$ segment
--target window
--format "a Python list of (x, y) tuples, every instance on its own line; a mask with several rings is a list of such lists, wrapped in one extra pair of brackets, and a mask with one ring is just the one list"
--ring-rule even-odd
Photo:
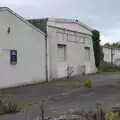
[(90, 59), (90, 48), (89, 47), (85, 47), (85, 55), (84, 53), (85, 57), (85, 61), (89, 61)]
[(58, 44), (57, 47), (57, 56), (58, 60), (60, 60), (65, 61), (66, 59), (66, 45), (60, 44)]

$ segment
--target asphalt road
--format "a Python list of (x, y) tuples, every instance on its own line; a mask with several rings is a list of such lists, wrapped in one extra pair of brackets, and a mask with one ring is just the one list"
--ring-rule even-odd
[[(16, 101), (21, 101), (19, 102), (23, 101), (23, 102), (28, 100), (32, 100), (41, 99), (45, 97), (58, 94), (72, 89), (74, 87), (72, 86), (66, 86), (51, 84), (36, 84), (38, 85), (29, 86), (25, 86), (16, 88), (8, 89), (0, 90), (0, 95), (4, 97), (8, 97), (6, 96), (12, 97), (12, 99)], [(85, 80), (100, 81), (109, 80), (120, 79), (120, 75), (114, 74), (95, 74), (97, 75), (81, 76), (74, 77), (70, 80), (77, 82), (80, 82)]]
[[(58, 97), (52, 100), (47, 101), (45, 105), (45, 112), (46, 116), (52, 114), (57, 114), (67, 112), (72, 109), (81, 108), (95, 108), (96, 102), (98, 100), (102, 101), (103, 104), (105, 108), (109, 108), (113, 105), (118, 104), (120, 104), (120, 86), (109, 85), (103, 85), (101, 86), (92, 88), (83, 92), (77, 92), (73, 94), (71, 94), (67, 96)], [(5, 95), (11, 95), (16, 100), (27, 100), (32, 99), (41, 98), (45, 96), (51, 95), (65, 91), (71, 89), (71, 86), (56, 86), (52, 84), (43, 84), (39, 85), (26, 87), (15, 88), (13, 89), (1, 90), (1, 93)], [(91, 80), (95, 81), (110, 80), (119, 79), (120, 77), (120, 75), (100, 74), (96, 74), (98, 75), (83, 76), (75, 77), (71, 80), (79, 81), (84, 80)], [(35, 105), (26, 109), (26, 114), (29, 116), (33, 116), (40, 113), (40, 105)], [(10, 118), (5, 120), (11, 120), (14, 118), (7, 117)], [(117, 84), (118, 85), (120, 84), (120, 82), (119, 81)]]

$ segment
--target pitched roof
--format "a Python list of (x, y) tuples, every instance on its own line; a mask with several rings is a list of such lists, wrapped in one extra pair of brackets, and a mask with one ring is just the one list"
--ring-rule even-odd
[(45, 33), (47, 33), (47, 28), (46, 30), (47, 24), (48, 19), (46, 18), (42, 18), (44, 19), (33, 19), (27, 20), (34, 25), (36, 27)]
[(0, 11), (8, 11), (9, 12), (18, 18), (26, 24), (35, 30), (39, 32), (44, 35), (46, 33), (43, 32), (39, 29), (26, 20), (22, 17), (7, 7), (0, 7)]
[(55, 22), (58, 23), (56, 22), (61, 23), (73, 23), (77, 24), (91, 32), (93, 30), (95, 29), (93, 29), (87, 25), (83, 23), (78, 20), (74, 19), (70, 19), (60, 18), (43, 18), (41, 19), (33, 19), (27, 20), (30, 22), (44, 32), (46, 28), (45, 29), (46, 25), (45, 21), (47, 20), (49, 22)]

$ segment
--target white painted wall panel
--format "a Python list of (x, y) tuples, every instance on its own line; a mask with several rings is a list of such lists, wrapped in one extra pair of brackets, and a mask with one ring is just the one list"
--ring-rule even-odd
[(91, 36), (91, 32), (79, 25), (75, 23), (71, 24), (72, 23), (61, 23), (57, 22), (59, 23), (53, 22), (52, 23), (51, 21), (47, 23), (51, 26), (54, 26), (59, 28), (63, 28), (71, 30), (76, 31), (83, 33), (90, 34)]
[[(112, 49), (113, 57), (113, 63), (117, 65), (120, 65), (120, 49)], [(109, 48), (103, 47), (104, 59), (104, 61), (111, 63), (111, 59), (112, 61), (111, 56), (111, 49)]]
[[(41, 81), (45, 80), (45, 44), (44, 35), (32, 28), (28, 25), (12, 14), (6, 11), (2, 11), (1, 13), (0, 11), (0, 48), (1, 52), (0, 57), (0, 87), (2, 87), (11, 85), (15, 85), (37, 81)], [(9, 63), (9, 49), (16, 49), (18, 52), (18, 62), (16, 66), (11, 66)], [(10, 25), (10, 33), (8, 36), (7, 30), (7, 26)]]
[[(82, 73), (84, 70), (87, 74), (89, 73), (93, 73), (97, 71), (96, 67), (95, 66), (94, 54), (93, 49), (93, 45), (91, 36), (83, 35), (90, 39), (86, 42), (83, 40), (78, 41), (80, 42), (74, 42), (73, 37), (71, 41), (69, 40), (66, 39), (68, 38), (61, 36), (63, 35), (58, 36), (57, 33), (59, 32), (66, 33), (66, 32), (66, 31), (58, 28), (52, 27), (50, 27), (48, 21), (48, 30), (47, 28), (48, 34), (48, 40), (50, 44), (49, 45), (49, 56), (50, 64), (49, 62), (50, 70), (49, 68), (50, 77), (51, 79), (59, 77), (63, 77), (67, 75), (67, 66), (73, 67), (74, 73), (73, 71), (73, 75), (78, 75)], [(66, 61), (59, 61), (57, 58), (57, 44), (62, 44), (66, 45)], [(90, 47), (90, 61), (86, 61), (85, 58), (85, 52), (84, 47)], [(81, 31), (85, 33), (87, 32), (80, 28), (79, 26), (79, 30), (75, 28), (73, 27), (74, 25), (69, 24), (66, 28), (68, 29), (72, 29), (71, 28), (75, 31), (78, 30), (79, 33)], [(52, 23), (50, 23), (50, 25), (56, 26), (62, 28), (64, 28), (63, 26), (65, 25), (57, 23), (56, 24)], [(69, 31), (68, 30), (67, 33), (69, 33)], [(74, 32), (72, 33), (75, 34)], [(87, 33), (89, 33), (88, 31)], [(71, 32), (70, 33), (71, 35)]]

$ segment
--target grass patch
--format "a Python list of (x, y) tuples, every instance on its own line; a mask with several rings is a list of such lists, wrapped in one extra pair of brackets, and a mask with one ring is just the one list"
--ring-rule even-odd
[(43, 84), (46, 84), (48, 82), (44, 81), (42, 82), (35, 82), (23, 84), (19, 85), (9, 86), (1, 87), (0, 89), (2, 90), (6, 90), (13, 89), (26, 87), (35, 86)]
[(115, 71), (117, 72), (101, 72), (104, 74), (120, 74), (120, 71)]
[(89, 88), (93, 87), (92, 86), (92, 82), (90, 80), (86, 80), (84, 83), (84, 87)]
[(97, 80), (93, 82), (92, 81), (93, 86), (100, 85), (107, 85), (105, 84), (109, 85), (107, 84), (112, 85), (117, 85), (117, 83), (120, 79), (113, 79), (115, 80), (110, 80), (98, 81)]
[(20, 109), (16, 103), (15, 103), (10, 99), (1, 99), (0, 102), (0, 115), (10, 114), (14, 114), (20, 112), (21, 109)]
[(80, 81), (69, 80), (63, 79), (56, 79), (58, 80), (54, 80), (48, 83), (49, 84), (59, 85), (68, 86), (81, 86), (82, 84), (82, 82)]
[(110, 63), (103, 61), (101, 64), (100, 68), (100, 72), (114, 72), (112, 73), (116, 72), (120, 72), (120, 67)]

